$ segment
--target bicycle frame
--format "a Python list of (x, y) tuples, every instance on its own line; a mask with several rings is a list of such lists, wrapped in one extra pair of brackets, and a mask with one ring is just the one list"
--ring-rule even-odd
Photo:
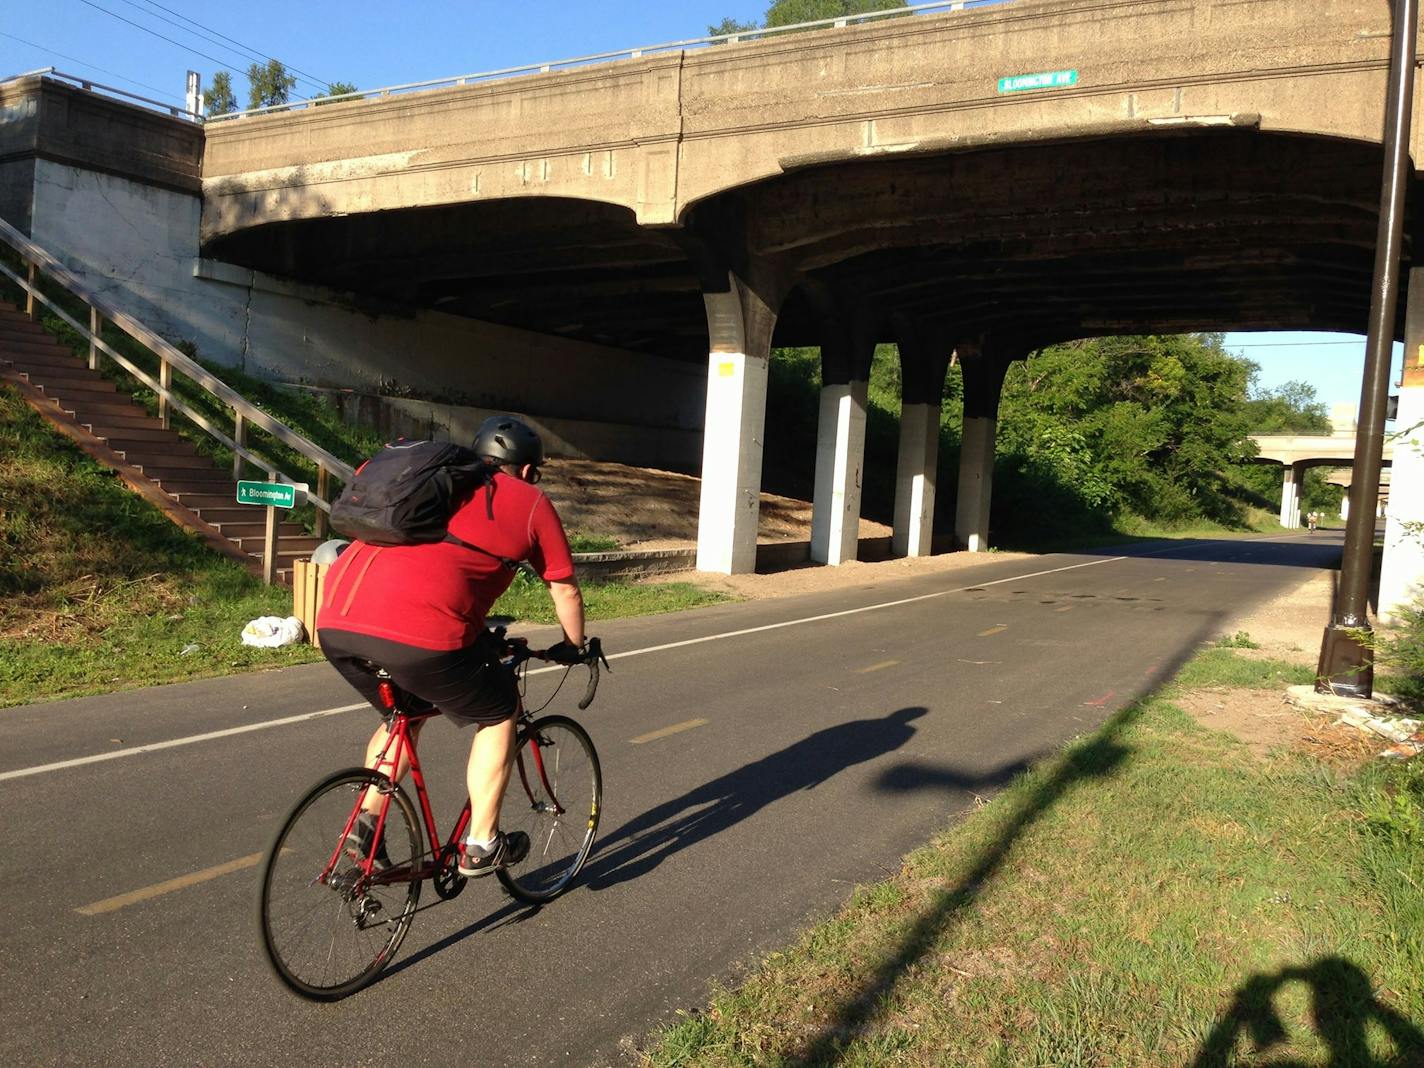
[[(381, 842), (391, 801), (390, 791), (385, 791), (378, 814), (370, 853), (359, 861), (367, 884), (384, 885), (432, 878), (445, 867), (470, 823), (471, 806), (467, 797), (448, 839), (441, 843), (411, 728), (413, 723), (422, 722), (439, 714), (437, 709), (412, 713), (400, 708), (396, 688), (384, 680), (379, 686), (382, 700), (392, 712), (387, 739), (374, 763), (374, 771), (384, 770), (394, 785), (395, 773), (406, 756), (430, 846), (417, 868), (400, 867), (375, 872), (375, 843)], [(340, 860), (346, 841), (363, 809), (370, 786), (361, 791), (342, 830), (340, 839), (318, 880), (326, 883)], [(546, 774), (540, 745), (530, 747), (538, 778), (558, 815), (565, 813)], [(514, 765), (526, 794), (533, 797), (517, 734), (514, 742), (515, 752)], [(517, 717), (519, 733), (528, 726), (529, 717), (521, 702)]]

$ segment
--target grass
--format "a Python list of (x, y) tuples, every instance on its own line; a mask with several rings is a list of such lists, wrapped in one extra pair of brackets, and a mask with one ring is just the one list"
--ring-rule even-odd
[[(258, 616), (291, 614), (291, 591), (265, 587), (238, 564), (214, 552), (117, 481), (113, 474), (56, 433), (9, 387), (0, 387), (0, 707), (45, 699), (77, 696), (318, 660), (321, 655), (306, 645), (259, 650), (240, 643), (242, 625)], [(593, 585), (585, 592), (591, 619), (677, 610), (725, 598), (681, 584), (636, 586)], [(525, 579), (497, 603), (496, 611), (522, 621), (550, 622), (554, 619), (542, 584)], [(607, 539), (575, 538), (576, 545), (606, 545)]]
[(764, 959), (742, 985), (718, 990), (710, 1005), (657, 1035), (644, 1055), (647, 1065), (1033, 1066), (1264, 1065), (1401, 1066), (1424, 1061), (1424, 763), (1340, 769), (1292, 751), (1262, 761), (1232, 737), (1203, 728), (1170, 702), (1185, 685), (1275, 685), (1301, 675), (1292, 665), (1246, 660), (1226, 649), (1203, 653), (1164, 694), (1127, 708), (1104, 727), (1024, 775), (958, 826), (909, 856), (896, 877), (858, 890), (836, 916)]

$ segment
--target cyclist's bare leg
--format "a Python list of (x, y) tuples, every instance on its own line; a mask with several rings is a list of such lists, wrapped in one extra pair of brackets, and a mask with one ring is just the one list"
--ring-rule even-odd
[[(386, 747), (390, 736), (384, 721), (376, 729), (368, 745), (365, 762), (366, 767), (385, 771), (394, 781), (399, 782), (408, 772), (410, 765), (409, 749), (402, 753), (398, 768), (391, 775), (390, 758), (393, 753), (387, 753), (385, 762), (380, 760), (381, 754)], [(382, 799), (379, 794), (369, 791), (362, 803), (362, 810), (373, 813), (379, 811)], [(411, 748), (415, 746), (426, 721), (422, 719), (411, 722), (408, 727)]]
[(470, 838), (483, 842), (493, 839), (498, 829), (499, 809), (511, 771), (517, 719), (514, 715), (499, 724), (478, 727), (472, 743), (467, 775), (467, 781), (471, 802), (471, 820), (467, 833)]

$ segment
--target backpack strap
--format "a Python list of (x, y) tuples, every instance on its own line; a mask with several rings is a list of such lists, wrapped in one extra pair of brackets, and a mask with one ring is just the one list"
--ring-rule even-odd
[(513, 571), (519, 567), (519, 561), (500, 556), (447, 532), (442, 540), (483, 554), (497, 560), (505, 569)]

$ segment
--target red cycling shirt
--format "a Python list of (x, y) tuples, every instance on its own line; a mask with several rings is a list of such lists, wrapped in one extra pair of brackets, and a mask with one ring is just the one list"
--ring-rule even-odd
[(481, 631), (492, 603), (509, 587), (515, 573), (494, 557), (528, 561), (545, 582), (572, 579), (574, 568), (565, 532), (552, 504), (542, 490), (501, 472), (494, 476), (492, 499), (484, 486), (454, 512), (448, 525), (449, 532), (495, 556), (448, 542), (380, 548), (356, 540), (342, 552), (325, 577), (324, 594), (316, 622), (318, 629), (331, 628), (382, 638), (430, 650), (448, 651), (470, 645)]

